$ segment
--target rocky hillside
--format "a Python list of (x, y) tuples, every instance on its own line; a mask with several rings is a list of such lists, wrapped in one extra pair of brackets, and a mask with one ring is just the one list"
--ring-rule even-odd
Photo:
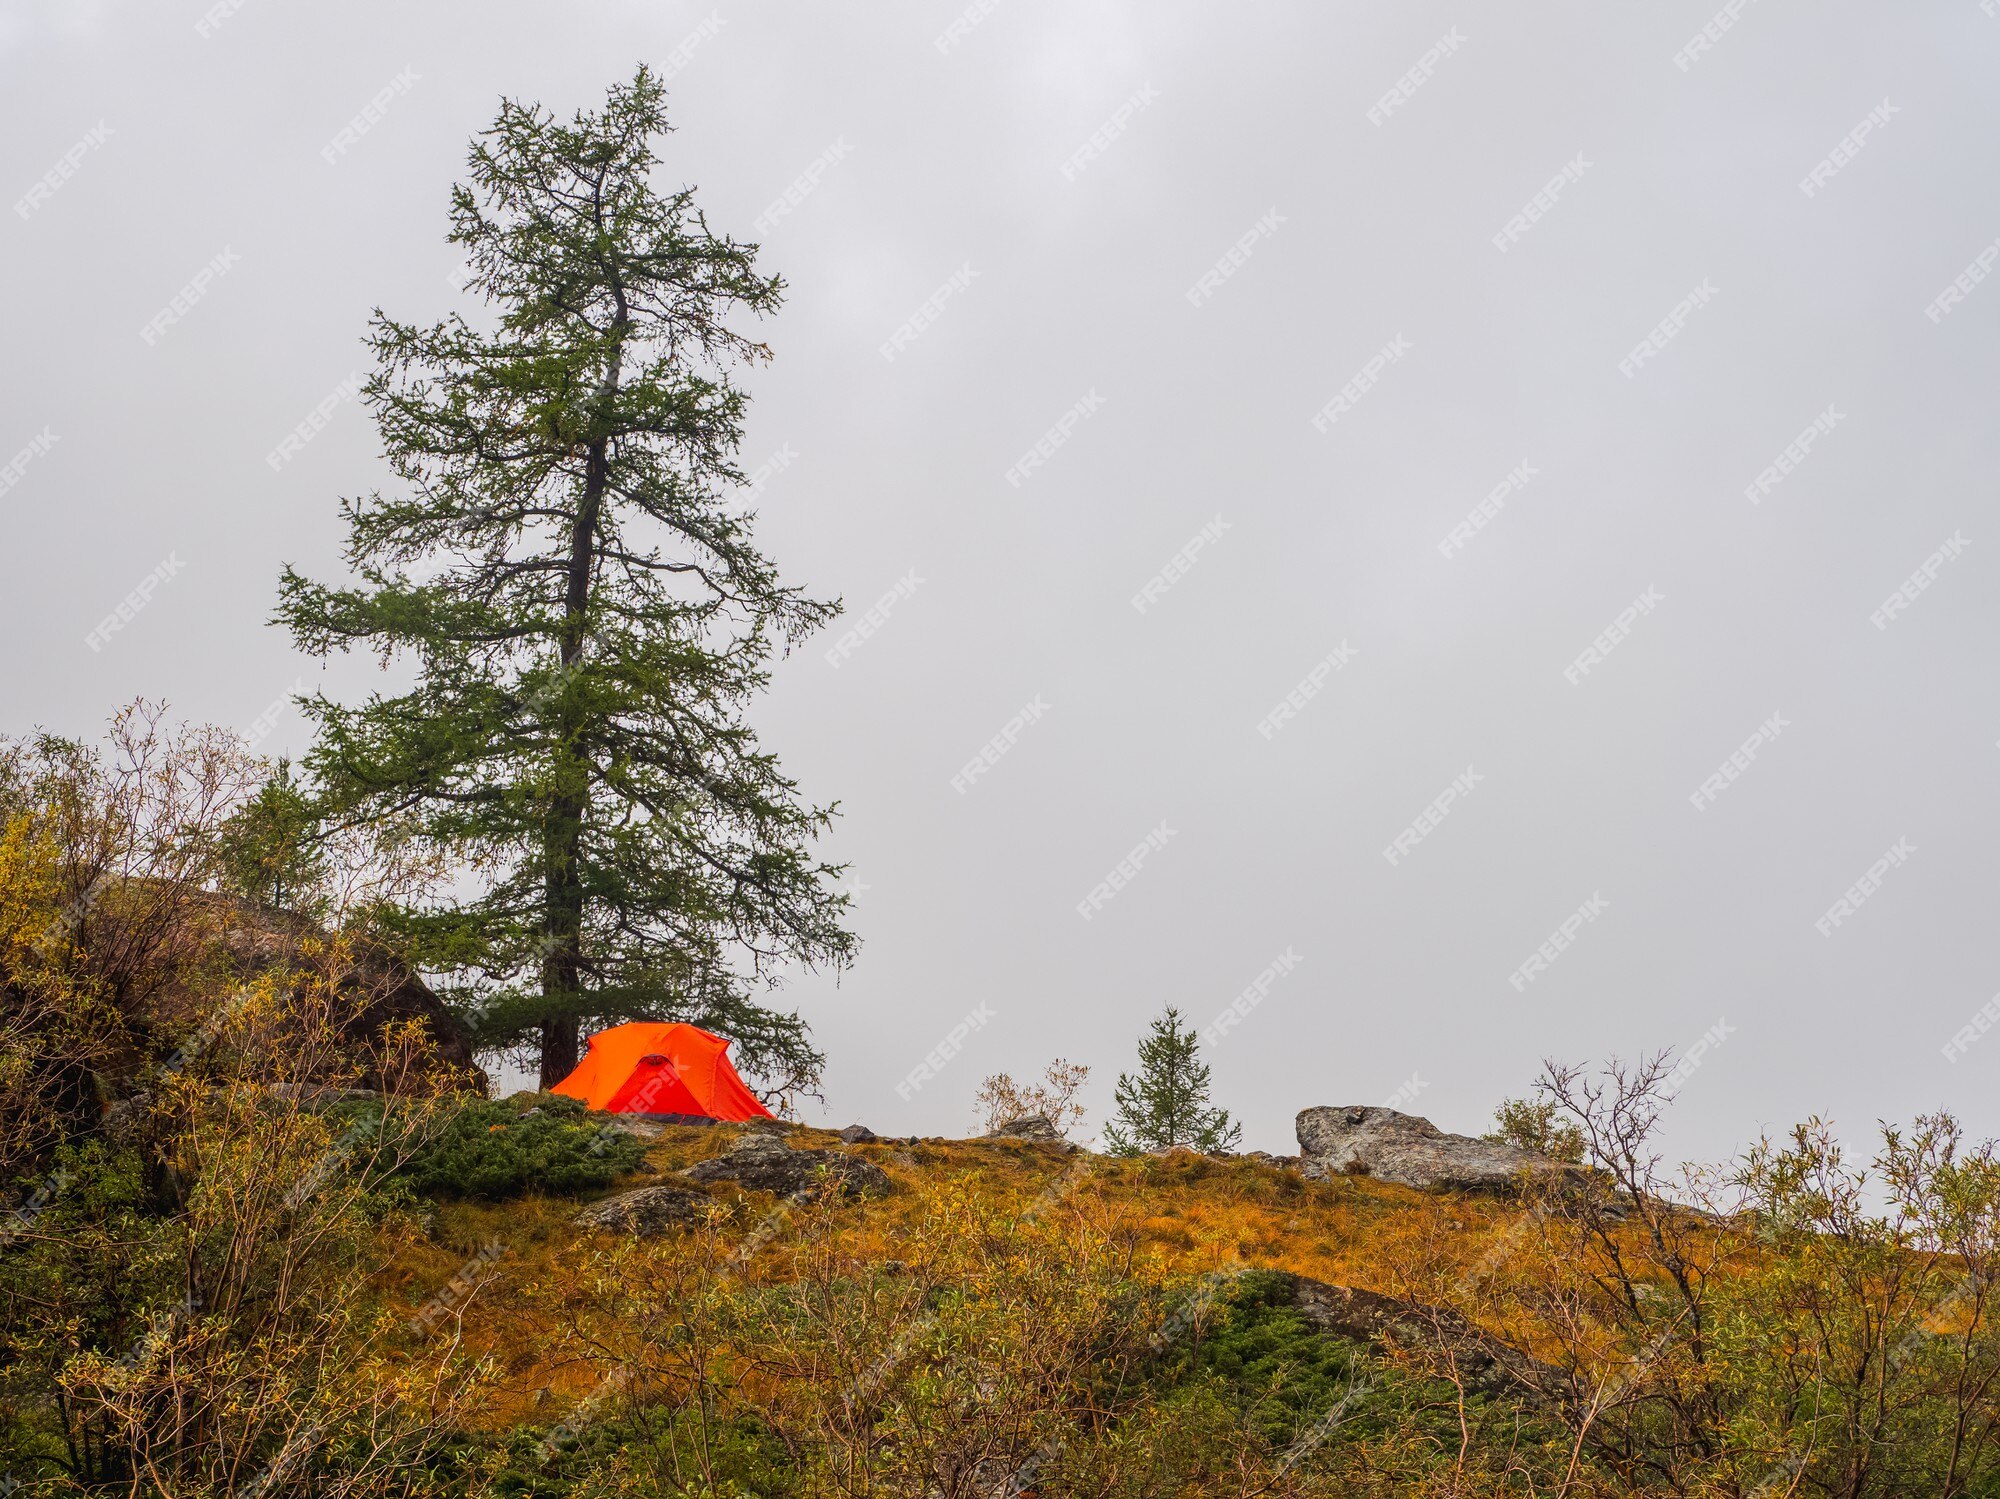
[[(522, 1276), (531, 1278), (541, 1253), (561, 1258), (603, 1232), (643, 1237), (709, 1225), (721, 1238), (764, 1228), (751, 1253), (776, 1263), (789, 1247), (772, 1225), (811, 1209), (859, 1252), (891, 1260), (939, 1184), (970, 1177), (996, 1203), (1039, 1216), (1084, 1201), (1115, 1216), (1132, 1251), (1177, 1274), (1262, 1267), (1388, 1295), (1413, 1291), (1392, 1248), (1403, 1234), (1443, 1231), (1456, 1264), (1469, 1274), (1497, 1244), (1509, 1245), (1526, 1210), (1513, 1192), (1441, 1193), (1368, 1169), (1331, 1170), (1313, 1158), (1204, 1154), (1181, 1150), (1133, 1158), (1097, 1155), (1061, 1141), (1002, 1135), (976, 1139), (847, 1139), (840, 1133), (767, 1121), (748, 1126), (676, 1126), (611, 1116), (645, 1146), (642, 1165), (582, 1208), (567, 1199), (535, 1197), (501, 1204), (451, 1203), (438, 1208), (435, 1254), (408, 1265), (412, 1295), (427, 1288), (428, 1275), (453, 1263), (451, 1248), (499, 1237)], [(1462, 1141), (1469, 1151), (1491, 1150), (1479, 1141)], [(518, 1244), (509, 1235), (532, 1224)]]
[[(980, 1140), (883, 1139), (861, 1126), (837, 1133), (776, 1124), (695, 1128), (617, 1121), (642, 1158), (588, 1201), (532, 1194), (504, 1202), (445, 1201), (377, 1285), (391, 1303), (451, 1333), (496, 1372), (483, 1415), (504, 1481), (523, 1493), (585, 1493), (627, 1461), (652, 1402), (718, 1401), (760, 1456), (739, 1453), (732, 1482), (846, 1493), (1568, 1494), (1786, 1494), (1813, 1465), (1854, 1494), (1977, 1493), (1934, 1483), (1991, 1463), (1991, 1406), (1957, 1380), (2000, 1359), (1968, 1290), (1970, 1262), (1870, 1248), (1862, 1297), (1841, 1299), (1825, 1227), (1727, 1219), (1626, 1188), (1615, 1166), (1584, 1170), (1375, 1107), (1308, 1108), (1299, 1115), (1300, 1154), (1096, 1156), (1027, 1121)], [(1814, 1336), (1790, 1306), (1813, 1305), (1823, 1349), (1877, 1348), (1881, 1424), (1869, 1430), (1822, 1417), (1794, 1425), (1836, 1382), (1794, 1361)], [(848, 1487), (827, 1472), (879, 1461), (883, 1486)], [(661, 1381), (637, 1399), (634, 1370)]]
[[(536, 1194), (503, 1202), (446, 1201), (435, 1208), (423, 1240), (410, 1246), (378, 1283), (413, 1318), (449, 1304), (454, 1335), (504, 1369), (491, 1409), (519, 1420), (588, 1410), (607, 1373), (522, 1311), (588, 1267), (630, 1266), (638, 1256), (719, 1263), (751, 1287), (795, 1286), (831, 1260), (849, 1274), (940, 1289), (934, 1278), (964, 1274), (938, 1239), (939, 1215), (967, 1209), (986, 1226), (1003, 1258), (1078, 1232), (1118, 1260), (1129, 1294), (1151, 1302), (1153, 1352), (1203, 1346), (1243, 1294), (1283, 1314), (1294, 1338), (1325, 1338), (1341, 1359), (1426, 1357), (1426, 1349), (1456, 1360), (1482, 1399), (1531, 1396), (1536, 1361), (1454, 1312), (1422, 1299), (1440, 1283), (1476, 1284), (1506, 1259), (1532, 1255), (1527, 1209), (1513, 1191), (1436, 1192), (1359, 1169), (1335, 1172), (1308, 1158), (1208, 1155), (1181, 1150), (1130, 1159), (1097, 1155), (1030, 1129), (978, 1139), (883, 1139), (862, 1128), (839, 1133), (778, 1124), (690, 1128), (625, 1117), (616, 1123), (645, 1147), (636, 1168), (587, 1201)], [(1452, 1143), (1432, 1130), (1432, 1151), (1449, 1155)]]

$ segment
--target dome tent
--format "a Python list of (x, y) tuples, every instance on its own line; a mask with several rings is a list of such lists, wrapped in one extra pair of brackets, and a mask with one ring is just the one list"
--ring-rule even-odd
[(727, 1057), (729, 1040), (685, 1023), (630, 1022), (591, 1035), (586, 1056), (552, 1091), (585, 1102), (589, 1109), (692, 1121), (737, 1121), (773, 1117), (742, 1080)]

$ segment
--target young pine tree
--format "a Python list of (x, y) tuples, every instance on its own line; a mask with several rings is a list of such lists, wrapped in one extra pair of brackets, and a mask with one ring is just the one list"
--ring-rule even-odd
[(1178, 1010), (1170, 1006), (1151, 1025), (1150, 1034), (1139, 1042), (1139, 1074), (1120, 1074), (1114, 1093), (1114, 1116), (1104, 1135), (1111, 1152), (1127, 1156), (1177, 1145), (1206, 1150), (1231, 1149), (1241, 1138), (1241, 1126), (1232, 1124), (1226, 1111), (1209, 1104), (1210, 1069), (1199, 1057), (1199, 1035), (1186, 1026)]
[(744, 721), (745, 703), (767, 684), (771, 650), (796, 643), (838, 612), (781, 583), (732, 498), (745, 402), (732, 371), (770, 357), (737, 323), (778, 307), (783, 282), (756, 270), (754, 246), (712, 232), (688, 188), (657, 190), (655, 144), (667, 130), (661, 84), (646, 69), (567, 125), (537, 107), (508, 102), (470, 152), (470, 181), (453, 189), (450, 232), (493, 316), (479, 329), (456, 317), (426, 328), (375, 315), (369, 340), (378, 364), (365, 394), (401, 490), (345, 502), (352, 584), (327, 587), (286, 569), (279, 618), (312, 654), (359, 648), (416, 666), (415, 686), (349, 707), (318, 697), (304, 704), (320, 730), (308, 764), (335, 819), (413, 819), (420, 836), (469, 860), (480, 881), (463, 899), (406, 915), (419, 963), (460, 976), (453, 997), (475, 1013), (484, 1045), (537, 1048), (544, 1088), (573, 1069), (583, 1026), (630, 1018), (687, 1019), (732, 1034), (745, 1069), (786, 1086), (808, 1084), (820, 1064), (798, 1019), (754, 1002), (755, 984), (784, 962), (842, 965), (853, 950), (832, 868), (811, 853), (831, 811), (807, 805)]

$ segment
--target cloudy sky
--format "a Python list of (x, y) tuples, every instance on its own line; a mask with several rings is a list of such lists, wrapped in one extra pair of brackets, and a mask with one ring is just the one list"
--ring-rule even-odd
[[(1461, 4), (803, 3), (0, 0), (0, 236), (6, 357), (0, 361), (0, 729), (90, 733), (135, 694), (301, 749), (291, 690), (366, 691), (372, 665), (307, 662), (268, 624), (280, 564), (338, 570), (338, 499), (385, 480), (367, 413), (346, 396), (370, 308), (421, 321), (460, 305), (443, 213), (468, 142), (505, 94), (571, 112), (646, 60), (671, 78), (666, 172), (790, 280), (748, 431), (768, 545), (790, 578), (847, 601), (848, 618), (781, 666), (758, 721), (807, 792), (844, 812), (828, 853), (852, 861), (864, 954), (850, 974), (789, 985), (830, 1057), (824, 1123), (963, 1133), (982, 1076), (1088, 1062), (1095, 1124), (1146, 1020), (1170, 1003), (1210, 1030), (1217, 1091), (1258, 1147), (1286, 1151), (1300, 1107), (1386, 1100), (1472, 1132), (1551, 1055), (1579, 1060), (1708, 1042), (1679, 1092), (1669, 1147), (1705, 1159), (1814, 1111), (1851, 1134), (1940, 1105), (2000, 1134), (2000, 1041), (1975, 1029), (2000, 984), (1993, 881), (2000, 729), (1994, 667), (2000, 234), (2000, 3)], [(963, 1046), (918, 1087), (897, 1088), (959, 1026)]]

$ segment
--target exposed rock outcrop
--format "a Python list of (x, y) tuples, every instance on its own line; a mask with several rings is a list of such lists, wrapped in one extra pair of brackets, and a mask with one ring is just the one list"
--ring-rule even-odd
[(1379, 1348), (1421, 1349), (1448, 1357), (1473, 1388), (1491, 1393), (1512, 1390), (1542, 1399), (1561, 1387), (1557, 1371), (1470, 1323), (1455, 1312), (1365, 1290), (1336, 1285), (1284, 1271), (1263, 1271), (1288, 1292), (1293, 1305), (1316, 1330)]
[(1063, 1143), (1063, 1137), (1049, 1116), (1037, 1114), (1013, 1119), (1002, 1123), (985, 1137), (989, 1139), (1015, 1139), (1043, 1143)]
[[(386, 1026), (418, 1021), (435, 1048), (434, 1057), (483, 1094), (487, 1089), (487, 1077), (475, 1064), (470, 1034), (422, 979), (382, 946), (362, 939), (354, 943), (335, 984), (351, 1006), (341, 1020), (345, 1037), (363, 1051), (378, 1044)], [(309, 918), (228, 895), (203, 892), (189, 897), (191, 907), (216, 952), (223, 954), (239, 979), (252, 979), (271, 972), (325, 962), (324, 956), (308, 959), (308, 946), (324, 954), (329, 935)]]
[(699, 1222), (712, 1199), (705, 1194), (683, 1187), (657, 1184), (605, 1198), (585, 1208), (574, 1220), (577, 1227), (624, 1233), (637, 1237), (652, 1237)]
[(658, 1139), (666, 1127), (661, 1121), (634, 1114), (610, 1114), (610, 1126), (643, 1142), (651, 1142)]
[(1465, 1191), (1506, 1192), (1516, 1188), (1523, 1173), (1579, 1174), (1581, 1169), (1513, 1146), (1441, 1132), (1427, 1119), (1376, 1106), (1319, 1107), (1305, 1109), (1297, 1116), (1296, 1133), (1302, 1152), (1301, 1171), (1310, 1178), (1323, 1180), (1342, 1175), (1363, 1175), (1418, 1188)]
[(793, 1150), (775, 1133), (761, 1130), (746, 1132), (730, 1152), (690, 1166), (683, 1174), (695, 1181), (735, 1180), (740, 1186), (790, 1197), (808, 1194), (830, 1181), (844, 1196), (852, 1198), (889, 1188), (888, 1175), (872, 1162), (839, 1150)]

